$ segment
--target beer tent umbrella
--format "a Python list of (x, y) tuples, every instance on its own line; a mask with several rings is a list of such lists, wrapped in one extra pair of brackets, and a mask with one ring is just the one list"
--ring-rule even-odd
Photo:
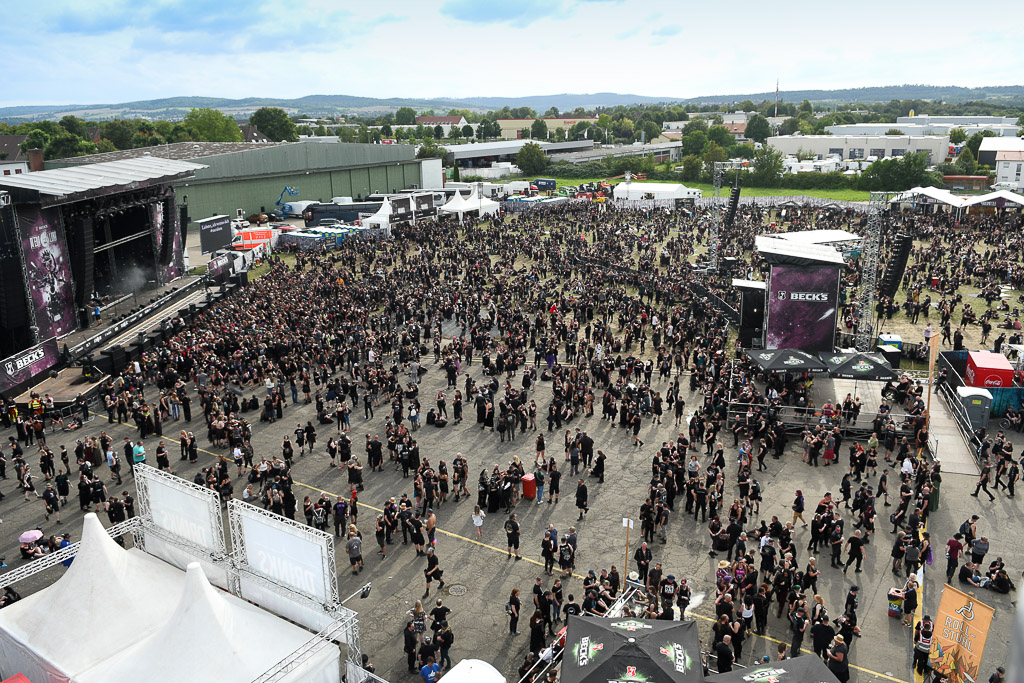
[(767, 664), (761, 664), (707, 677), (708, 683), (748, 683), (752, 681), (758, 683), (771, 681), (775, 683), (839, 683), (839, 681), (818, 656), (812, 655), (805, 655), (781, 661), (774, 661)]
[(892, 369), (882, 354), (875, 352), (861, 352), (835, 353), (819, 352), (818, 357), (827, 365), (829, 376), (833, 378), (848, 379), (867, 381), (893, 381), (899, 376)]
[(605, 683), (609, 681), (628, 683), (677, 683), (700, 682), (704, 681), (696, 621), (683, 622), (633, 619), (589, 618), (570, 616), (567, 625), (560, 679), (561, 683)]
[(777, 349), (773, 350), (747, 350), (747, 356), (766, 372), (801, 372), (822, 373), (827, 371), (827, 366), (815, 356), (806, 352), (794, 349)]

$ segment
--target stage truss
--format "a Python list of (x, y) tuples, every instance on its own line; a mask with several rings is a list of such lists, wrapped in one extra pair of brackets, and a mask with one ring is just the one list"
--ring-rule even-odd
[(885, 192), (871, 192), (868, 219), (865, 235), (861, 244), (861, 280), (858, 294), (856, 316), (858, 323), (855, 339), (855, 349), (860, 352), (872, 351), (875, 337), (873, 322), (882, 234), (887, 219), (883, 212), (888, 210), (891, 200), (899, 193)]

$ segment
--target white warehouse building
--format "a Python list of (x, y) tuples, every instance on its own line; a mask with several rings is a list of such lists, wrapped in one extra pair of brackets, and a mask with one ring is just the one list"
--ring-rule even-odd
[(1016, 124), (989, 123), (981, 124), (924, 123), (871, 123), (839, 124), (825, 127), (825, 131), (832, 135), (883, 135), (890, 130), (899, 130), (902, 134), (912, 136), (935, 135), (949, 135), (950, 131), (958, 128), (964, 130), (968, 137), (979, 132), (990, 131), (999, 136), (1006, 136), (1015, 137), (1020, 129)]
[(844, 136), (824, 135), (789, 135), (768, 137), (768, 144), (786, 156), (795, 156), (799, 153), (808, 154), (817, 159), (823, 159), (837, 156), (844, 160), (854, 160), (872, 157), (878, 159), (890, 157), (899, 157), (910, 153), (924, 152), (929, 164), (940, 163), (947, 158), (949, 151), (949, 136), (873, 135), (848, 135)]

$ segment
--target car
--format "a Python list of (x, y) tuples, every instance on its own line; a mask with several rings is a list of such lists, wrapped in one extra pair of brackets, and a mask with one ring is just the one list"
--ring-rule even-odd
[(276, 209), (270, 211), (266, 214), (269, 220), (276, 221), (283, 221), (285, 218), (284, 214), (280, 211)]
[(249, 221), (244, 219), (233, 219), (230, 224), (231, 228), (237, 230), (249, 227), (250, 225)]

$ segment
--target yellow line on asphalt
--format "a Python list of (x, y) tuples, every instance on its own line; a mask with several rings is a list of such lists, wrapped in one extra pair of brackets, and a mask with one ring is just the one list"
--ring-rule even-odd
[[(452, 538), (458, 539), (495, 552), (507, 554), (507, 549), (502, 549), (456, 533), (437, 528), (436, 532)], [(850, 668), (896, 683), (911, 683), (903, 679), (855, 665), (851, 663)], [(316, 492), (326, 494), (335, 498), (339, 495), (293, 479), (294, 484)], [(750, 635), (778, 644), (784, 642), (769, 636), (757, 634), (752, 632)], [(703, 615), (690, 612), (691, 616), (707, 622), (715, 622), (716, 619)], [(380, 513), (382, 509), (359, 501), (359, 505)], [(535, 565), (543, 567), (543, 563), (524, 556), (523, 560)], [(218, 458), (223, 456), (199, 447), (197, 450)], [(801, 652), (814, 655), (813, 651), (802, 647)], [(573, 577), (582, 580), (584, 576), (573, 573)], [(921, 608), (919, 603), (919, 613)]]

